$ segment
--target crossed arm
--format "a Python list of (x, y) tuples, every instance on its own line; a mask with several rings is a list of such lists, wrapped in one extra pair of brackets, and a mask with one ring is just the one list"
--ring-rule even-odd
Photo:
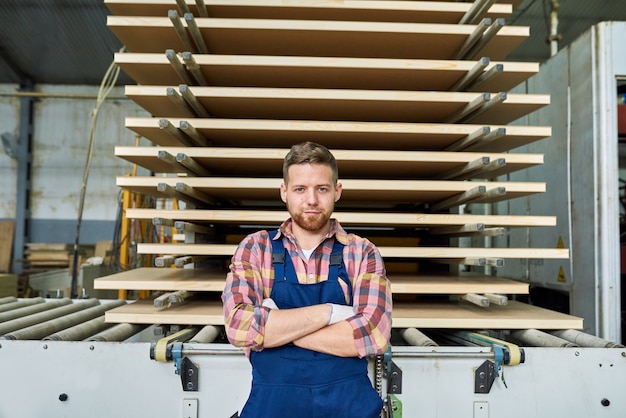
[(358, 353), (354, 339), (352, 327), (345, 321), (340, 321), (328, 326), (331, 310), (331, 306), (327, 304), (320, 304), (307, 307), (284, 310), (271, 309), (265, 325), (264, 347), (270, 348), (280, 346), (292, 342), (297, 346), (317, 351), (344, 357), (356, 357)]

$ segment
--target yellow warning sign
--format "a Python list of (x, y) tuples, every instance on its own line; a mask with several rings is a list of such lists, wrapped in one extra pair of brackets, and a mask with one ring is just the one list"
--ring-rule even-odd
[(564, 271), (563, 267), (561, 266), (559, 270), (559, 275), (558, 273), (557, 281), (562, 283), (566, 283), (567, 281)]

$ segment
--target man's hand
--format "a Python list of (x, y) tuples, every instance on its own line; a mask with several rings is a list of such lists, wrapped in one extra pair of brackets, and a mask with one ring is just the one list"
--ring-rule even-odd
[(331, 313), (329, 319), (328, 326), (347, 319), (355, 315), (353, 306), (328, 303), (331, 307)]

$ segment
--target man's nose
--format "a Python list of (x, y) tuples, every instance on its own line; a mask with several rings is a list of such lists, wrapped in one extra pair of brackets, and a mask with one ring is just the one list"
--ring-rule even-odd
[(318, 197), (316, 191), (313, 189), (309, 190), (308, 190), (306, 194), (306, 200), (308, 204), (316, 204), (318, 200)]

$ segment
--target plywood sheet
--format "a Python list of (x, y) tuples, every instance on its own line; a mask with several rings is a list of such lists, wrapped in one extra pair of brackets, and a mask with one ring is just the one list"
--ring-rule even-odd
[[(214, 54), (245, 55), (277, 55), (343, 57), (423, 59), (452, 59), (475, 29), (475, 25), (420, 23), (357, 22), (257, 19), (232, 19), (196, 18), (196, 23), (208, 50)], [(120, 41), (132, 52), (162, 53), (166, 47), (179, 52), (191, 50), (178, 38), (169, 17), (144, 17), (108, 16), (107, 25)], [(496, 60), (503, 59), (529, 36), (529, 28), (504, 26), (477, 54)], [(180, 22), (185, 25), (184, 18)]]
[[(556, 226), (556, 216), (489, 215), (408, 213), (386, 212), (353, 212), (335, 211), (332, 216), (347, 226), (407, 226), (424, 227), (447, 226), (461, 226), (471, 224), (483, 224), (487, 227), (523, 227)], [(245, 224), (272, 224), (277, 227), (290, 216), (286, 211), (250, 210), (209, 210), (195, 209), (176, 210), (154, 209), (137, 209), (129, 208), (126, 212), (127, 218), (132, 219), (151, 220), (156, 217), (188, 222), (213, 224), (218, 223), (234, 224), (238, 225)]]
[[(288, 120), (256, 120), (209, 118), (204, 119), (190, 118), (184, 119), (167, 117), (171, 124), (178, 127), (183, 119), (211, 142), (212, 146), (245, 147), (289, 147), (297, 143), (313, 138), (331, 148), (348, 148), (387, 150), (430, 150), (434, 151), (441, 150), (483, 127), (475, 124), (396, 123)], [(507, 151), (551, 136), (551, 128), (546, 126), (507, 126), (505, 136), (476, 150), (491, 152)], [(181, 146), (182, 144), (159, 127), (159, 118), (126, 117), (126, 127), (157, 144), (163, 146)], [(490, 126), (491, 131), (504, 127), (500, 125)]]
[[(222, 292), (225, 284), (226, 274), (199, 269), (147, 268), (141, 268), (94, 279), (94, 289), (113, 289), (136, 290), (147, 289), (165, 291), (187, 290), (192, 291)], [(394, 294), (464, 294), (468, 293), (523, 294), (528, 294), (528, 284), (513, 280), (491, 276), (477, 274), (453, 275), (393, 275), (389, 276)]]
[[(504, 182), (416, 180), (375, 180), (339, 179), (344, 186), (340, 202), (357, 202), (376, 203), (383, 205), (405, 202), (412, 203), (433, 203), (438, 202), (483, 185), (487, 191), (499, 188), (505, 188), (507, 193), (490, 198), (486, 198), (480, 202), (495, 202), (545, 192), (545, 182)], [(248, 201), (263, 200), (274, 202), (279, 198), (278, 192), (282, 179), (277, 178), (187, 177), (134, 177), (122, 176), (117, 178), (118, 186), (132, 191), (157, 197), (167, 197), (167, 194), (157, 191), (158, 184), (165, 184), (175, 187), (177, 183), (183, 183), (196, 190), (207, 194), (215, 199), (222, 200)]]
[(12, 254), (14, 237), (15, 223), (14, 221), (0, 221), (0, 237), (3, 237), (0, 241), (0, 273), (7, 273), (11, 272), (12, 266)]
[[(294, 1), (274, 0), (240, 0), (218, 1), (210, 0), (204, 8), (208, 16), (216, 18), (290, 19), (319, 20), (364, 21), (458, 23), (472, 4), (455, 2), (409, 1), (337, 1), (301, 0)], [(168, 10), (177, 9), (172, 0), (104, 0), (106, 4), (113, 14), (131, 16), (167, 16)], [(492, 18), (506, 17), (513, 12), (510, 4), (496, 4), (491, 7), (486, 16)], [(193, 0), (186, 0), (187, 8), (197, 17), (203, 15)]]
[[(448, 91), (476, 65), (475, 61), (412, 60), (276, 56), (230, 56), (207, 54), (195, 54), (194, 58), (209, 86), (240, 87), (330, 88), (368, 89), (375, 90), (431, 90)], [(165, 54), (115, 53), (115, 62), (140, 85), (175, 85), (187, 83), (174, 70)], [(508, 91), (538, 72), (539, 63), (503, 62), (492, 62), (485, 68), (485, 72), (500, 64), (504, 70), (496, 76), (468, 90), (472, 91), (500, 92)]]
[[(397, 247), (377, 246), (383, 258), (434, 259), (455, 259), (462, 260), (467, 258), (472, 259), (484, 258), (503, 259), (513, 258), (540, 259), (567, 259), (569, 255), (569, 249), (549, 248), (488, 248), (444, 247)], [(140, 254), (198, 255), (221, 256), (232, 256), (236, 249), (236, 245), (222, 244), (171, 244), (139, 243), (136, 250)], [(371, 239), (376, 245), (376, 237)]]
[(193, 268), (139, 268), (95, 279), (94, 284), (94, 289), (111, 289), (140, 290), (144, 289), (168, 291), (183, 290), (196, 291), (220, 292), (224, 289), (226, 273), (217, 273), (201, 269)]
[(488, 293), (499, 294), (528, 294), (529, 288), (529, 284), (518, 281), (500, 277), (490, 276), (474, 273), (468, 273), (459, 275), (449, 274), (426, 274), (412, 275), (391, 274), (389, 277), (393, 294), (431, 294), (440, 295), (444, 294), (455, 295), (461, 295), (469, 293), (484, 294)]
[[(430, 179), (439, 178), (451, 170), (458, 170), (475, 161), (505, 161), (505, 165), (495, 170), (482, 171), (474, 170), (472, 178), (490, 178), (529, 168), (543, 163), (543, 154), (531, 154), (460, 152), (426, 152), (367, 150), (340, 150), (332, 149), (333, 154), (337, 160), (341, 176), (347, 178), (381, 178)], [(272, 176), (282, 172), (283, 160), (289, 149), (262, 148), (172, 147), (115, 147), (115, 155), (156, 173), (186, 173), (182, 165), (172, 165), (158, 155), (165, 152), (173, 156), (180, 154), (192, 159), (210, 172), (214, 176), (258, 176), (263, 177)]]
[[(296, 89), (209, 87), (189, 87), (192, 93), (212, 117), (224, 118), (312, 120), (432, 123), (444, 122), (462, 112), (466, 106), (480, 97), (479, 93), (388, 91), (351, 90), (347, 89)], [(506, 124), (548, 105), (550, 100), (549, 95), (529, 94), (510, 94), (503, 102), (486, 110), (467, 122), (486, 124)], [(195, 116), (192, 112), (175, 104), (168, 96), (168, 90), (177, 86), (126, 86), (125, 94), (136, 103), (155, 117), (179, 117), (186, 118)]]
[[(512, 301), (506, 306), (491, 305), (487, 308), (481, 308), (468, 303), (399, 303), (394, 305), (393, 314), (393, 328), (420, 328), (459, 329), (526, 329), (530, 328), (543, 329), (582, 329), (583, 325), (581, 318), (559, 313), (534, 306)], [(105, 312), (106, 322), (121, 323), (209, 325), (224, 325), (224, 320), (221, 302), (191, 302), (164, 310), (156, 310), (151, 300), (146, 300), (124, 305)]]

